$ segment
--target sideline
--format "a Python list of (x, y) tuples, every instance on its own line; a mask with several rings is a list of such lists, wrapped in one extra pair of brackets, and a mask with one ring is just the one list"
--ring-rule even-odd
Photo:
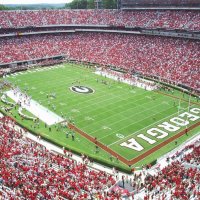
[[(119, 76), (110, 74), (109, 72), (101, 71), (97, 70), (99, 71), (95, 71), (95, 74), (106, 77), (107, 78), (113, 79), (113, 80), (122, 82), (123, 83), (129, 84), (129, 85), (138, 87), (149, 91), (153, 91), (153, 90), (157, 89), (157, 88), (156, 84), (152, 86), (153, 85), (149, 85), (149, 83), (153, 84), (156, 82), (140, 78), (135, 76), (134, 79), (136, 80), (131, 80), (130, 78), (128, 79), (129, 78), (124, 78)], [(117, 75), (121, 75), (123, 74), (119, 72), (115, 72), (119, 74)]]
[[(69, 123), (68, 126), (72, 129), (80, 134), (84, 137), (92, 142), (96, 145), (103, 149), (104, 150), (109, 153), (113, 156), (117, 158), (122, 162), (127, 165), (130, 166), (138, 162), (151, 154), (155, 152), (161, 148), (165, 146), (173, 141), (177, 139), (186, 133), (186, 129), (184, 129), (178, 133), (173, 136), (162, 142), (156, 146), (155, 146), (144, 153), (135, 158), (128, 160), (123, 157), (105, 145), (98, 141), (94, 138), (81, 130), (75, 126)], [(200, 122), (198, 122), (194, 124), (187, 128), (188, 132), (199, 126), (200, 126)]]
[[(163, 95), (168, 96), (174, 99), (179, 99), (185, 102), (189, 103), (189, 100), (187, 100), (183, 98), (172, 95), (159, 91), (153, 91), (155, 92)], [(200, 106), (200, 103), (192, 101), (190, 101), (190, 104), (194, 104)]]
[[(28, 132), (25, 132), (23, 128), (18, 125), (16, 125), (15, 128), (18, 131), (22, 130), (22, 132), (23, 136), (29, 138), (35, 142), (36, 142), (46, 147), (49, 151), (53, 151), (56, 153), (64, 155), (63, 149), (44, 140), (39, 138), (36, 136)], [(116, 172), (116, 171), (110, 168), (104, 166), (97, 163), (93, 163), (91, 166), (91, 164), (87, 165), (91, 169), (104, 171), (116, 177), (117, 185), (119, 185), (121, 181), (121, 177), (124, 176), (129, 180), (129, 179), (134, 177), (134, 174), (131, 174), (131, 175), (120, 172)], [(155, 173), (159, 172), (155, 169), (150, 168), (149, 170), (144, 170), (146, 169), (141, 170), (137, 170), (136, 169), (135, 174), (142, 174), (142, 179), (141, 177), (142, 182), (143, 182), (146, 175), (153, 171)], [(135, 199), (140, 200), (138, 199), (143, 199), (145, 194), (143, 190), (140, 191), (134, 195), (134, 199)], [(80, 163), (84, 161), (82, 159), (81, 157), (74, 154), (73, 155), (72, 159), (73, 159)], [(130, 195), (130, 197), (122, 197), (122, 200), (133, 200), (133, 199)], [(187, 146), (188, 142), (192, 143), (191, 142), (189, 138), (189, 141), (187, 140), (183, 147)], [(0, 111), (0, 117), (3, 117), (3, 115)], [(192, 141), (194, 142), (196, 139), (196, 137), (194, 137)], [(112, 187), (111, 188), (107, 188), (106, 190), (110, 190)]]
[[(48, 125), (53, 125), (64, 121), (64, 119), (63, 118), (59, 116), (55, 113), (51, 111), (47, 108), (39, 104), (39, 103), (27, 96), (23, 93), (19, 92), (16, 94), (15, 95), (13, 90), (12, 90), (5, 92), (5, 94), (12, 99), (13, 99), (17, 104), (20, 100), (22, 108), (24, 108), (30, 112), (35, 116)], [(26, 98), (28, 98), (30, 99), (28, 104), (25, 102), (27, 101)]]
[[(186, 129), (183, 130), (177, 134), (176, 134), (173, 136), (164, 141), (156, 146), (155, 146), (149, 150), (135, 158), (129, 161), (131, 165), (132, 165), (138, 162), (148, 156), (155, 152), (161, 148), (172, 142), (182, 136), (186, 133)], [(187, 128), (187, 132), (188, 132), (199, 126), (200, 126), (200, 122), (198, 122), (194, 124)]]

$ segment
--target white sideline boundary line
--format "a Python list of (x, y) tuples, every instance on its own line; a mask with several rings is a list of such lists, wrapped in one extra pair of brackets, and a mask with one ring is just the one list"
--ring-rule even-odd
[(191, 144), (196, 143), (194, 142), (200, 139), (200, 132), (197, 132), (195, 135), (190, 138), (189, 138), (184, 142), (181, 144), (176, 148), (165, 154), (157, 159), (157, 163), (160, 164), (161, 168), (162, 167), (161, 169), (165, 167), (164, 163), (165, 164), (166, 164), (165, 162), (167, 157), (171, 157), (176, 154), (176, 153), (181, 151), (187, 146)]
[[(121, 139), (110, 144), (107, 146), (109, 147), (119, 142), (121, 142), (127, 140), (127, 138), (131, 137), (132, 136), (136, 135), (136, 133), (138, 133), (143, 130), (144, 130), (149, 127), (153, 126), (153, 125), (158, 123), (159, 124), (158, 122), (164, 121), (164, 120), (173, 116), (178, 116), (177, 113), (175, 113), (173, 114), (168, 116), (164, 118), (159, 120), (160, 121), (156, 121), (156, 122), (149, 125), (135, 132), (128, 135), (122, 139)], [(194, 105), (189, 108), (194, 108), (195, 106)], [(189, 109), (187, 108), (183, 109), (185, 110)]]
[[(48, 125), (53, 125), (64, 121), (64, 118), (63, 118), (59, 116), (55, 113), (51, 111), (47, 108), (41, 105), (37, 102), (36, 101), (31, 99), (30, 102), (30, 104), (28, 105), (25, 103), (24, 102), (23, 98), (21, 102), (22, 107), (29, 111), (31, 113), (35, 116), (39, 118), (40, 120), (44, 122)], [(16, 96), (13, 91), (14, 90), (11, 90), (4, 93), (8, 94), (6, 95), (15, 101), (17, 103), (19, 102), (20, 96), (18, 92)]]

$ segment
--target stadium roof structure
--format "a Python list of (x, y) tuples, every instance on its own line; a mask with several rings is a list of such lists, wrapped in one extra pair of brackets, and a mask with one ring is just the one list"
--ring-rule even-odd
[(118, 0), (120, 8), (126, 10), (131, 9), (146, 8), (150, 9), (149, 8), (155, 9), (153, 8), (167, 9), (178, 9), (176, 8), (185, 9), (200, 9), (200, 0), (164, 0), (166, 1), (160, 0)]

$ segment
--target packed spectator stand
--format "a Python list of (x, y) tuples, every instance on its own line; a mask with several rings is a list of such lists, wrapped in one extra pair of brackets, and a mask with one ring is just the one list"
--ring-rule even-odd
[[(146, 76), (154, 76), (158, 77), (162, 80), (188, 86), (196, 90), (200, 90), (200, 42), (191, 40), (149, 36), (144, 36), (104, 33), (89, 33), (36, 35), (28, 36), (19, 36), (0, 39), (0, 64), (49, 57), (57, 55), (64, 55), (68, 58), (79, 61), (97, 63), (102, 65), (119, 67), (131, 73), (139, 73)], [(17, 132), (14, 128), (15, 124), (10, 118), (1, 118), (0, 123), (0, 196), (3, 199), (90, 199), (97, 197), (100, 199), (120, 199), (120, 194), (112, 192), (105, 192), (117, 182), (112, 176), (101, 171), (92, 170), (82, 163), (77, 163), (68, 157), (60, 156), (48, 151), (45, 147), (38, 144), (27, 138), (21, 133)], [(162, 10), (143, 11), (97, 10), (43, 10), (41, 11), (11, 11), (7, 12), (1, 11), (0, 24), (0, 28), (12, 28), (34, 26), (63, 25), (99, 25), (156, 28), (178, 29), (200, 31), (200, 11), (176, 11)], [(133, 182), (134, 193), (137, 194), (145, 190), (144, 199), (200, 199), (200, 173), (199, 168), (200, 162), (199, 158), (200, 150), (200, 146), (198, 142), (197, 144), (188, 146), (184, 151), (190, 151), (186, 154), (182, 154), (180, 160), (175, 157), (171, 158), (172, 162), (167, 166), (155, 175), (147, 175), (143, 182), (136, 184)], [(49, 64), (49, 59), (42, 64)], [(180, 151), (177, 156), (179, 158)]]
[[(199, 42), (190, 40), (142, 36), (115, 34), (77, 33), (75, 34), (61, 35), (26, 36), (22, 37), (17, 33), (15, 38), (4, 39), (0, 39), (0, 63), (7, 63), (19, 61), (29, 60), (64, 54), (70, 59), (75, 59), (79, 61), (84, 61), (96, 63), (103, 65), (109, 65), (124, 68), (130, 71), (141, 73), (144, 75), (160, 77), (175, 84), (179, 84), (187, 86), (197, 90), (200, 88), (199, 83), (199, 71), (198, 67), (199, 61)], [(157, 28), (179, 29), (186, 30), (200, 30), (200, 11), (174, 10), (136, 10), (132, 11), (110, 10), (51, 10), (21, 11), (1, 11), (0, 23), (1, 31), (9, 32), (7, 28), (32, 27), (38, 26), (36, 30), (40, 27), (54, 25), (58, 26), (69, 25), (94, 25), (98, 26), (103, 25), (113, 27), (134, 27)]]
[(29, 11), (20, 11), (1, 11), (0, 24), (0, 28), (8, 28), (25, 27), (38, 26), (61, 25), (100, 25), (117, 26), (134, 27), (157, 28), (179, 29), (186, 30), (200, 30), (200, 11), (193, 11), (179, 10), (181, 11), (173, 10), (136, 10), (132, 11), (112, 10), (51, 10)]
[(161, 77), (168, 81), (174, 82), (176, 84), (180, 84), (185, 85), (197, 90), (200, 88), (199, 63), (200, 65), (200, 46), (199, 41), (150, 36), (125, 35), (121, 34), (97, 33), (77, 33), (73, 34), (41, 35), (8, 38), (0, 39), (0, 63), (8, 63), (17, 61), (30, 60), (38, 58), (50, 57), (57, 55), (65, 55), (71, 59), (96, 63), (103, 65), (116, 66), (125, 69), (134, 73), (140, 73), (144, 75)]
[[(17, 131), (15, 122), (10, 117), (3, 117), (0, 121), (0, 171), (0, 198), (4, 200), (25, 199), (85, 199), (92, 199), (113, 200), (122, 198), (121, 194), (113, 189), (109, 190), (116, 182), (115, 177), (104, 172), (92, 169), (83, 162), (79, 163), (71, 159), (71, 153), (66, 151), (61, 155), (51, 152), (44, 146), (26, 137), (27, 132), (21, 129)], [(200, 162), (199, 158), (200, 146), (200, 140), (188, 145), (170, 157), (166, 158), (167, 165), (161, 169), (157, 168), (153, 174), (143, 171), (138, 174), (134, 173), (130, 178), (130, 182), (134, 192), (127, 197), (127, 199), (143, 199), (147, 200), (160, 199), (168, 200), (175, 199), (196, 200), (200, 198)]]
[(64, 157), (48, 151), (45, 147), (29, 139), (22, 134), (23, 131), (19, 132), (15, 130), (15, 123), (12, 119), (5, 117), (0, 120), (0, 167), (0, 198), (7, 199), (29, 199), (33, 200), (38, 199), (91, 199), (98, 196), (101, 199), (113, 199), (112, 196), (116, 196), (115, 194), (103, 192), (116, 183), (114, 177), (102, 171), (96, 171), (89, 168), (83, 163), (77, 163), (69, 157)]
[(145, 191), (145, 195), (144, 199), (159, 199), (157, 198), (164, 199), (179, 199), (188, 200), (190, 199), (195, 200), (200, 199), (200, 153), (200, 140), (197, 141), (185, 147), (180, 151), (176, 152), (173, 156), (167, 158), (168, 165), (161, 170), (160, 170), (154, 175), (146, 175), (144, 182)]

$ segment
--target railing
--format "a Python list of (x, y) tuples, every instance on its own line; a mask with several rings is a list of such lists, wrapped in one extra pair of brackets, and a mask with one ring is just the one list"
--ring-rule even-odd
[[(6, 33), (6, 31), (10, 29), (2, 29), (1, 28), (1, 32), (5, 31), (5, 33), (4, 33), (0, 33), (0, 38), (9, 37), (15, 37), (31, 35), (48, 34), (70, 33), (83, 32), (91, 32), (110, 33), (131, 34), (152, 35), (158, 36), (171, 37), (185, 38), (190, 39), (196, 39), (200, 40), (200, 31), (182, 30), (176, 30), (164, 28), (151, 28), (141, 27), (123, 26), (101, 25), (76, 25), (72, 24), (68, 25), (64, 25), (60, 24), (62, 25), (53, 25), (39, 26), (35, 26), (19, 28), (11, 29), (14, 33)], [(67, 30), (51, 30), (54, 28), (62, 28)], [(35, 31), (38, 29), (36, 28), (45, 29), (44, 31)], [(50, 28), (47, 31), (46, 28)]]

